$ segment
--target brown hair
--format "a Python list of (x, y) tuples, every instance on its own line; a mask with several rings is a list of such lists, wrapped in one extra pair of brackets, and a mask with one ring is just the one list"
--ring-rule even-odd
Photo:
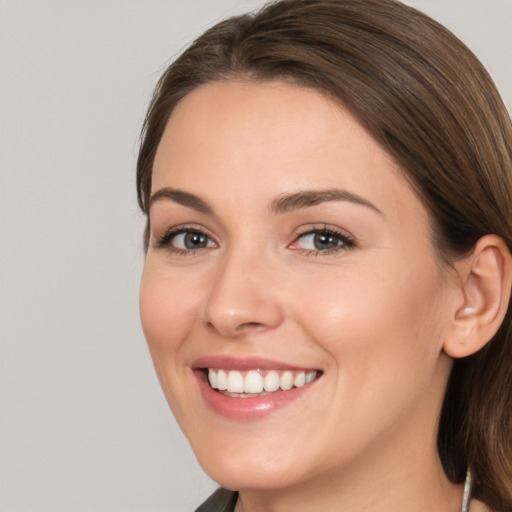
[[(404, 174), (430, 213), (434, 245), (445, 260), (451, 261), (468, 253), (481, 236), (492, 233), (502, 237), (512, 252), (512, 128), (509, 116), (490, 77), (471, 51), (449, 31), (423, 14), (394, 0), (283, 0), (270, 4), (257, 13), (234, 17), (219, 23), (199, 37), (167, 70), (159, 81), (144, 124), (137, 169), (138, 202), (146, 215), (150, 192), (153, 160), (168, 119), (178, 102), (199, 85), (215, 81), (236, 80), (270, 81), (283, 80), (318, 89), (339, 101), (398, 162)], [(455, 362), (448, 386), (439, 425), (438, 448), (447, 475), (453, 482), (462, 482), (468, 465), (476, 476), (474, 495), (496, 510), (512, 511), (512, 309), (510, 305), (505, 320), (495, 337), (478, 353)], [(147, 246), (149, 233), (146, 228), (145, 242)]]

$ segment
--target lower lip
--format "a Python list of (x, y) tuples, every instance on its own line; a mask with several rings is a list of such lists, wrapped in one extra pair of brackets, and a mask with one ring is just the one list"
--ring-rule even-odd
[(299, 398), (309, 388), (312, 383), (298, 388), (294, 388), (288, 391), (276, 391), (267, 395), (243, 398), (227, 396), (211, 388), (207, 382), (203, 371), (195, 371), (194, 373), (198, 381), (200, 390), (203, 398), (208, 406), (215, 412), (230, 419), (243, 420), (253, 420), (263, 418), (284, 407), (290, 404)]

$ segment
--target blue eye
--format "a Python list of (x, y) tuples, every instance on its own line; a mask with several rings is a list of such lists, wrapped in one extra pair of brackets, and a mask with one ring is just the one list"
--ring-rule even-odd
[(320, 251), (326, 250), (333, 249), (337, 247), (343, 243), (338, 236), (330, 233), (320, 232), (315, 232), (304, 235), (300, 237), (301, 241), (301, 245), (303, 249), (319, 250)]
[(298, 236), (291, 246), (293, 248), (313, 254), (321, 252), (328, 253), (351, 248), (356, 246), (355, 241), (345, 234), (329, 228), (322, 228), (308, 231)]
[(174, 236), (171, 241), (172, 245), (177, 248), (189, 250), (198, 249), (202, 248), (207, 247), (209, 242), (211, 242), (208, 237), (204, 234), (199, 232), (194, 232), (191, 231), (187, 232), (182, 232)]
[(162, 248), (164, 247), (172, 251), (181, 252), (188, 252), (206, 248), (215, 247), (216, 245), (211, 238), (204, 233), (196, 230), (179, 229), (165, 233), (158, 242), (158, 247)]

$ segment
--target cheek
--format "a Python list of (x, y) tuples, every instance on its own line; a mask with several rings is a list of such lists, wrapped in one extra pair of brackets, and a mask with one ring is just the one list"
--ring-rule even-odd
[(443, 335), (442, 313), (443, 309), (442, 284), (437, 268), (424, 269), (420, 272), (409, 261), (409, 268), (404, 264), (387, 265), (381, 260), (382, 268), (377, 262), (371, 271), (360, 271), (352, 269), (318, 278), (310, 283), (307, 305), (298, 304), (299, 314), (312, 337), (332, 356), (337, 366), (344, 365), (349, 359), (351, 371), (360, 372), (378, 359), (380, 364), (376, 367), (386, 371), (386, 363), (393, 367), (407, 366), (412, 363), (421, 366), (426, 357), (434, 363), (442, 347)]
[(330, 401), (332, 406), (323, 419), (325, 429), (349, 436), (354, 432), (360, 433), (354, 440), (354, 447), (377, 435), (378, 431), (401, 425), (406, 417), (427, 417), (426, 425), (432, 421), (432, 413), (441, 399), (446, 376), (438, 371), (443, 334), (440, 312), (442, 304), (436, 291), (440, 289), (435, 272), (422, 275), (389, 266), (386, 273), (353, 271), (311, 281), (308, 305), (297, 303), (297, 315), (310, 338), (328, 354), (330, 365), (327, 371)]
[(178, 349), (192, 327), (197, 318), (197, 300), (194, 300), (193, 287), (184, 288), (180, 286), (180, 278), (174, 279), (166, 269), (162, 269), (148, 260), (145, 265), (141, 281), (140, 294), (140, 313), (143, 330), (150, 349), (153, 356), (170, 352), (175, 353)]
[(187, 386), (192, 378), (187, 364), (186, 341), (198, 317), (197, 295), (193, 292), (193, 287), (180, 285), (179, 277), (164, 267), (154, 263), (148, 258), (145, 265), (141, 281), (140, 294), (140, 311), (141, 321), (144, 333), (161, 387), (178, 423), (183, 426), (185, 416), (182, 405), (191, 403), (186, 399), (187, 393)]

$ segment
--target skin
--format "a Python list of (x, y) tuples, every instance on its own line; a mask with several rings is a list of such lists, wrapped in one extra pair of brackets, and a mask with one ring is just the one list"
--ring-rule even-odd
[[(169, 187), (195, 195), (211, 207), (209, 213), (165, 197), (153, 202), (150, 211), (151, 237), (142, 279), (140, 303), (143, 328), (164, 393), (204, 470), (226, 488), (239, 490), (244, 511), (326, 510), (374, 511), (459, 511), (463, 489), (447, 481), (439, 461), (435, 443), (438, 415), (453, 360), (442, 351), (463, 296), (454, 270), (444, 267), (431, 244), (428, 215), (391, 158), (346, 111), (316, 91), (288, 84), (230, 82), (199, 87), (182, 100), (173, 112), (157, 152), (153, 172), (153, 193)], [(264, 418), (240, 422), (214, 413), (204, 402), (191, 366), (199, 356), (265, 357), (292, 365), (322, 370), (322, 376), (299, 399)], [(275, 213), (268, 205), (285, 194), (324, 189), (348, 190), (373, 206), (337, 199)], [(208, 235), (206, 247), (184, 251), (179, 236), (158, 244), (170, 228), (181, 227)], [(310, 233), (328, 226), (351, 238), (353, 246), (338, 239), (336, 250), (315, 250)], [(485, 510), (475, 501), (471, 511)]]

